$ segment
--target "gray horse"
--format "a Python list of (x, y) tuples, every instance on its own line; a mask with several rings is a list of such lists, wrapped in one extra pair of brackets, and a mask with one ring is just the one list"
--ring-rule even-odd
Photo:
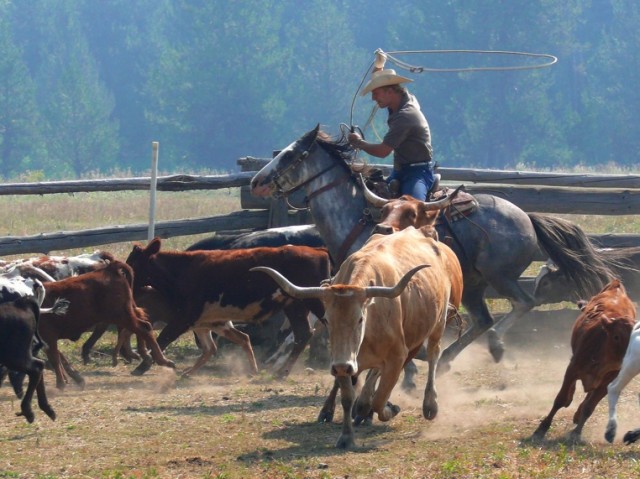
[[(448, 370), (451, 361), (467, 346), (495, 324), (484, 298), (485, 290), (490, 286), (512, 303), (512, 310), (500, 321), (507, 326), (535, 306), (535, 299), (520, 287), (517, 280), (541, 249), (572, 278), (581, 294), (588, 297), (600, 290), (613, 275), (582, 229), (568, 221), (540, 214), (528, 214), (507, 200), (491, 195), (480, 194), (474, 196), (478, 204), (476, 211), (464, 220), (443, 223), (436, 227), (440, 237), (449, 236), (453, 238), (451, 246), (461, 263), (464, 280), (463, 304), (471, 318), (471, 325), (463, 335), (446, 348), (440, 361), (439, 370)], [(376, 225), (372, 207), (366, 200), (358, 175), (353, 173), (350, 164), (354, 157), (354, 151), (344, 139), (333, 140), (317, 127), (284, 149), (252, 178), (251, 190), (254, 195), (281, 197), (301, 189), (306, 193), (307, 204), (318, 230), (329, 250), (336, 267), (350, 254), (358, 250), (368, 239)], [(500, 361), (504, 348), (501, 338), (504, 329), (492, 329), (490, 336), (490, 350), (495, 360)]]

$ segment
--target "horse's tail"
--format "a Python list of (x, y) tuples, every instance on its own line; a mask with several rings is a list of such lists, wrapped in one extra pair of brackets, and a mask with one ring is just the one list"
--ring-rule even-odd
[(597, 251), (584, 231), (577, 225), (567, 220), (540, 214), (530, 213), (528, 215), (534, 227), (539, 243), (544, 249), (555, 264), (564, 274), (576, 284), (577, 291), (581, 298), (588, 299), (599, 292), (610, 281), (616, 276), (605, 260), (602, 254)]

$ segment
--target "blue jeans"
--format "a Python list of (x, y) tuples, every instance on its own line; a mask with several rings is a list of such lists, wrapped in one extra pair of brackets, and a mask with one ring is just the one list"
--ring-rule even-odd
[(396, 179), (400, 181), (400, 195), (410, 195), (419, 200), (423, 201), (427, 201), (427, 194), (434, 182), (434, 178), (433, 163), (410, 165), (403, 166), (401, 170), (393, 169), (387, 180), (387, 184)]

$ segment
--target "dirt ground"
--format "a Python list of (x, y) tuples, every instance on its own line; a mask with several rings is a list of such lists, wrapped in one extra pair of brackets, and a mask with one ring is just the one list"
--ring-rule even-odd
[[(620, 425), (615, 444), (609, 445), (603, 437), (606, 420), (606, 400), (602, 402), (585, 427), (582, 444), (574, 445), (565, 440), (577, 402), (584, 397), (579, 385), (574, 405), (559, 412), (545, 442), (535, 444), (527, 440), (551, 406), (569, 359), (570, 322), (560, 321), (555, 324), (523, 323), (508, 335), (506, 357), (497, 365), (490, 357), (483, 337), (456, 359), (450, 372), (438, 378), (439, 414), (435, 420), (427, 421), (420, 415), (426, 365), (420, 362), (418, 391), (406, 394), (397, 387), (390, 401), (401, 406), (401, 413), (389, 422), (356, 428), (356, 451), (343, 452), (333, 448), (340, 432), (341, 410), (339, 402), (333, 424), (318, 424), (315, 419), (333, 380), (328, 371), (308, 369), (302, 361), (290, 377), (279, 381), (265, 372), (251, 379), (241, 372), (245, 358), (231, 347), (225, 348), (223, 356), (190, 380), (181, 378), (172, 370), (156, 367), (140, 378), (129, 375), (134, 365), (110, 366), (110, 359), (99, 352), (93, 365), (81, 366), (77, 349), (69, 353), (87, 379), (84, 391), (71, 384), (62, 392), (56, 390), (52, 371), (45, 371), (47, 389), (59, 419), (51, 421), (37, 408), (33, 425), (14, 415), (20, 405), (6, 384), (0, 390), (0, 478), (153, 478), (418, 478), (483, 478), (638, 477), (640, 473), (638, 446), (621, 444), (623, 432), (640, 425), (637, 396), (640, 386), (635, 380), (622, 397), (619, 414)], [(169, 347), (167, 354), (177, 359), (178, 371), (193, 363), (196, 349)]]

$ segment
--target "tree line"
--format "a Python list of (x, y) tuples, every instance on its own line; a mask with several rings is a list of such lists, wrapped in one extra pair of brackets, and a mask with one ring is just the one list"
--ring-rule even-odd
[[(431, 126), (436, 160), (444, 166), (459, 167), (550, 169), (614, 164), (622, 168), (634, 168), (640, 144), (640, 123), (634, 120), (640, 105), (637, 92), (640, 4), (630, 0), (499, 0), (492, 2), (446, 2), (431, 0), (238, 0), (0, 0), (0, 176), (5, 179), (21, 176), (33, 179), (81, 177), (120, 170), (142, 173), (149, 169), (152, 141), (160, 141), (160, 168), (169, 172), (234, 170), (239, 156), (269, 156), (320, 123), (330, 134), (339, 135), (339, 124), (365, 126), (374, 103), (355, 94), (372, 61), (374, 50), (492, 50), (546, 53), (558, 56), (558, 63), (550, 68), (519, 71), (402, 73), (415, 80), (408, 87), (417, 96)], [(526, 65), (526, 59), (481, 55), (418, 53), (401, 55), (402, 60), (428, 69)], [(364, 135), (372, 139), (384, 135), (386, 112), (378, 112)]]

